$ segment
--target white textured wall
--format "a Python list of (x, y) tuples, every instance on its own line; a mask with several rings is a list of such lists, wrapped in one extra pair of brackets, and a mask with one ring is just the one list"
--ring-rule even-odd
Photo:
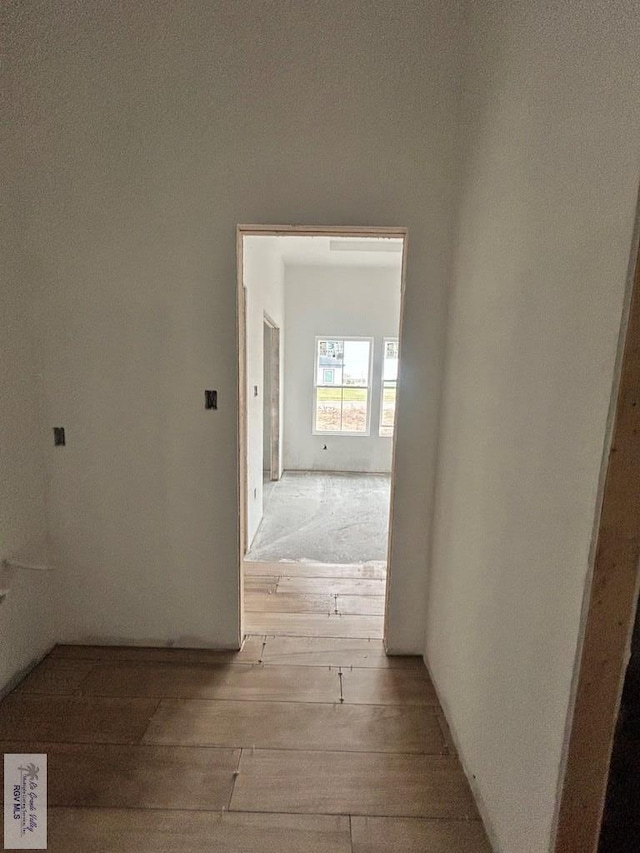
[(548, 850), (583, 594), (632, 233), (640, 147), (640, 15), (634, 2), (527, 3), (491, 2), (472, 6), (461, 133), (466, 146), (452, 284), (425, 653), (500, 853), (544, 853)]
[[(13, 111), (17, 153), (8, 166), (21, 174), (22, 209), (28, 218), (29, 254), (43, 302), (46, 422), (67, 426), (68, 446), (49, 465), (51, 529), (57, 541), (69, 624), (63, 639), (228, 645), (237, 643), (237, 409), (235, 225), (241, 222), (407, 226), (410, 233), (406, 312), (404, 380), (407, 391), (399, 416), (390, 644), (394, 650), (417, 651), (421, 646), (448, 265), (456, 134), (452, 124), (457, 89), (459, 5), (443, 0), (325, 0), (321, 3), (142, 0), (87, 4), (74, 0), (42, 0), (34, 4), (7, 3), (6, 60), (18, 82)], [(204, 411), (203, 389), (219, 390), (219, 411)]]
[[(15, 203), (18, 175), (2, 168), (3, 203), (0, 224), (0, 545), (0, 560), (15, 557), (27, 560), (34, 556), (40, 561), (46, 536), (45, 487), (41, 410), (42, 385), (39, 374), (41, 369), (37, 335), (34, 328), (34, 295), (32, 283), (25, 274), (28, 262), (24, 249), (24, 222)], [(53, 645), (55, 596), (59, 582), (58, 575), (21, 569), (0, 569), (0, 589), (9, 589), (8, 597), (0, 606), (0, 693)], [(52, 433), (47, 429), (46, 437), (52, 445)]]
[[(247, 538), (249, 547), (255, 535), (263, 515), (264, 402), (266, 392), (264, 385), (264, 319), (265, 311), (279, 328), (282, 343), (285, 335), (285, 311), (283, 263), (277, 248), (277, 238), (262, 236), (247, 236), (244, 240), (244, 285), (246, 289), (246, 322), (247, 436)], [(280, 446), (282, 446), (283, 420), (282, 416), (285, 395), (283, 378), (284, 370), (284, 345), (281, 350), (280, 375), (281, 379), (280, 416)], [(253, 394), (257, 386), (258, 395)]]
[[(286, 469), (369, 472), (390, 472), (392, 459), (392, 438), (379, 436), (379, 425), (384, 337), (398, 337), (401, 287), (401, 269), (384, 268), (332, 267), (285, 265), (285, 291), (287, 318), (285, 374), (285, 433), (284, 464)], [(313, 435), (315, 396), (314, 380), (316, 336), (373, 337), (370, 435), (364, 436)]]

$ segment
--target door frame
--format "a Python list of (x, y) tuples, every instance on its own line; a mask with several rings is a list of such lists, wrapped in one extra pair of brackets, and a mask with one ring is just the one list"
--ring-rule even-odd
[(596, 853), (600, 834), (613, 742), (629, 655), (640, 581), (640, 326), (640, 260), (636, 225), (619, 345), (605, 453), (601, 472), (590, 562), (591, 568), (585, 596), (570, 711), (568, 717), (556, 812), (554, 853)]
[(269, 402), (270, 440), (269, 468), (271, 481), (276, 481), (280, 479), (280, 388), (280, 327), (271, 319), (267, 313), (263, 311), (263, 322), (270, 330), (269, 360), (270, 364), (270, 398)]
[[(238, 648), (242, 644), (244, 637), (244, 558), (248, 547), (247, 538), (248, 495), (247, 480), (246, 347), (246, 289), (244, 285), (244, 236), (304, 236), (401, 238), (403, 242), (401, 270), (401, 287), (399, 332), (400, 352), (400, 373), (402, 369), (401, 351), (402, 347), (408, 239), (408, 229), (404, 227), (350, 226), (257, 225), (242, 224), (236, 226), (237, 320), (238, 378), (237, 396), (238, 406), (238, 496), (239, 514), (237, 558), (238, 566)], [(388, 602), (393, 566), (391, 560), (394, 525), (394, 503), (397, 442), (397, 429), (394, 428), (393, 438), (389, 524), (388, 529), (387, 570), (383, 640), (385, 647), (388, 631)], [(396, 389), (396, 409), (397, 413), (401, 385), (399, 373)]]

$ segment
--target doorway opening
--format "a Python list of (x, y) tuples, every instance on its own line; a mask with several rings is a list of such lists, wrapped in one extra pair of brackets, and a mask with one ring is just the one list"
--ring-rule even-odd
[(393, 529), (393, 490), (397, 400), (399, 384), (406, 229), (378, 229), (239, 226), (238, 231), (238, 307), (240, 456), (239, 460), (241, 508), (239, 552), (240, 602), (240, 641), (250, 634), (313, 638), (343, 638), (366, 641), (383, 639), (389, 573), (388, 557)]

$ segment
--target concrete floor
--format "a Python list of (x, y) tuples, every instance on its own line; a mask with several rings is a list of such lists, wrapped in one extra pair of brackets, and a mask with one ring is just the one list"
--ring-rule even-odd
[(381, 474), (326, 473), (321, 472), (285, 472), (280, 481), (273, 483), (265, 503), (264, 516), (246, 559), (255, 561), (276, 562), (280, 560), (308, 560), (326, 563), (359, 563), (369, 561), (385, 561), (387, 556), (390, 476)]

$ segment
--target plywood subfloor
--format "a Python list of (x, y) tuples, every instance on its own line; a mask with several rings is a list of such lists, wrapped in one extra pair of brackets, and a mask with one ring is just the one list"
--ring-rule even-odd
[(49, 757), (49, 853), (85, 853), (90, 850), (124, 853), (274, 853), (418, 853), (491, 853), (428, 674), (420, 658), (387, 658), (382, 645), (384, 566), (363, 563), (346, 568), (336, 564), (249, 564), (245, 580), (248, 634), (240, 653), (182, 649), (82, 646), (58, 646), (0, 705), (0, 743), (4, 752), (46, 752)]

